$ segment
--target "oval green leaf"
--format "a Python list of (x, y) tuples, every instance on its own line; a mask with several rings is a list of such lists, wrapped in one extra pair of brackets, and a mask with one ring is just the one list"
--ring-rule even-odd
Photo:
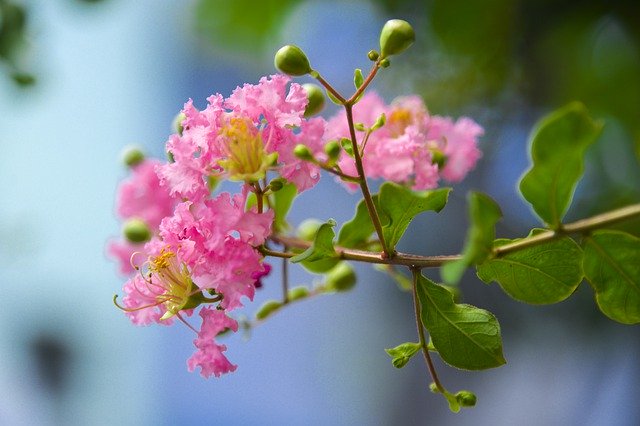
[(626, 324), (635, 324), (640, 323), (640, 239), (624, 232), (612, 231), (596, 231), (584, 239), (584, 255), (583, 268), (588, 281), (594, 289), (596, 301), (600, 309), (605, 315), (614, 320)]
[(553, 229), (558, 229), (572, 199), (575, 188), (583, 173), (584, 153), (587, 147), (596, 140), (602, 130), (602, 123), (591, 119), (585, 106), (576, 101), (544, 117), (535, 127), (531, 139), (531, 151), (532, 165), (522, 178), (519, 186), (521, 194), (530, 204), (539, 217)]
[(494, 315), (487, 311), (470, 305), (454, 303), (453, 296), (449, 291), (421, 275), (418, 279), (417, 292), (421, 307), (421, 312), (420, 316), (423, 324), (429, 332), (433, 344), (443, 360), (454, 367), (470, 370), (478, 370), (498, 367), (506, 363), (502, 351), (502, 344), (499, 324)]
[[(570, 296), (578, 286), (583, 279), (582, 264), (582, 251), (575, 241), (568, 237), (564, 237), (559, 239), (511, 252), (503, 256), (489, 259), (477, 267), (477, 276), (486, 283), (497, 282), (508, 295), (517, 300), (531, 304), (550, 304), (559, 302)], [(498, 240), (496, 245), (503, 245), (519, 240)]]

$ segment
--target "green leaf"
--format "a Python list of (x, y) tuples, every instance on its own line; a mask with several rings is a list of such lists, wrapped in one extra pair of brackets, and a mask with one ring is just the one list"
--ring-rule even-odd
[(477, 370), (497, 367), (506, 363), (502, 353), (502, 345), (499, 324), (494, 315), (487, 311), (470, 305), (454, 303), (453, 296), (449, 291), (421, 275), (418, 280), (417, 292), (421, 307), (421, 319), (423, 324), (429, 332), (433, 344), (443, 360), (454, 367), (470, 370)]
[(380, 213), (385, 241), (390, 250), (394, 250), (413, 218), (420, 213), (426, 211), (431, 210), (437, 212), (441, 211), (447, 203), (450, 188), (443, 188), (435, 190), (423, 191), (413, 191), (400, 185), (386, 181), (380, 188), (379, 197)]
[(388, 355), (392, 357), (392, 364), (397, 368), (401, 368), (405, 366), (414, 354), (415, 354), (419, 351), (421, 347), (419, 343), (409, 342), (398, 345), (393, 348), (384, 349)]
[[(559, 302), (570, 296), (578, 286), (583, 279), (582, 264), (582, 251), (572, 238), (564, 237), (559, 239), (511, 252), (503, 256), (491, 258), (478, 266), (477, 271), (478, 277), (487, 284), (495, 280), (508, 295), (519, 301), (531, 304), (550, 304)], [(503, 240), (496, 240), (496, 246), (507, 244), (518, 240)], [(533, 230), (529, 236), (534, 236), (537, 230)]]
[(583, 268), (588, 281), (594, 289), (596, 301), (600, 309), (605, 315), (614, 320), (626, 324), (635, 324), (640, 323), (640, 239), (624, 232), (603, 230), (595, 232), (584, 239), (584, 257)]
[(334, 104), (339, 105), (343, 105), (341, 101), (332, 94), (329, 90), (325, 90), (325, 92), (327, 96)]
[[(354, 217), (349, 221), (344, 223), (339, 232), (338, 237), (337, 244), (342, 247), (353, 248), (361, 247), (366, 244), (371, 236), (376, 231), (372, 223), (364, 198), (357, 205)], [(374, 204), (377, 204), (378, 195), (373, 195)]]
[(364, 82), (364, 78), (361, 69), (357, 68), (354, 72), (354, 84), (356, 89), (360, 88)]
[(286, 220), (286, 217), (290, 209), (294, 199), (297, 194), (297, 189), (295, 185), (291, 183), (287, 183), (282, 188), (271, 195), (273, 201), (274, 217), (274, 232), (282, 232), (288, 230), (289, 226)]
[(491, 255), (495, 236), (495, 225), (502, 216), (500, 208), (491, 198), (484, 194), (477, 192), (470, 192), (468, 196), (468, 202), (470, 226), (461, 258), (446, 264), (441, 268), (441, 274), (444, 281), (449, 284), (457, 284), (465, 271), (470, 265), (482, 263)]
[(532, 133), (531, 142), (532, 165), (520, 182), (519, 188), (523, 196), (532, 206), (537, 215), (553, 229), (558, 229), (572, 199), (575, 188), (583, 173), (584, 164), (584, 152), (598, 137), (602, 128), (602, 123), (591, 119), (585, 106), (578, 102), (574, 102), (548, 115), (539, 122)]
[(312, 262), (336, 257), (336, 253), (334, 248), (333, 241), (335, 235), (333, 228), (337, 223), (331, 218), (329, 221), (321, 225), (318, 230), (311, 246), (303, 252), (291, 258), (290, 261), (294, 263), (305, 261)]
[(341, 138), (340, 143), (340, 144), (346, 153), (351, 157), (355, 156), (354, 155), (353, 149), (353, 145), (351, 140), (347, 138)]

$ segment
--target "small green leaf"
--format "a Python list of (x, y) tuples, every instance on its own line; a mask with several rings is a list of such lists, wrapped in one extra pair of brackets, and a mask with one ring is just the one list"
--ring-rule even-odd
[(356, 89), (360, 88), (364, 82), (364, 78), (361, 69), (357, 68), (354, 72), (354, 84)]
[[(354, 217), (349, 221), (343, 224), (339, 232), (338, 237), (337, 244), (342, 247), (351, 248), (356, 248), (361, 247), (366, 244), (371, 236), (375, 231), (375, 229), (372, 222), (364, 199), (358, 203)], [(378, 195), (373, 195), (374, 204), (377, 204)]]
[(354, 156), (353, 147), (352, 141), (350, 139), (346, 138), (341, 138), (340, 143), (342, 147), (347, 154), (352, 157)]
[(595, 232), (590, 236), (586, 237), (584, 243), (584, 261), (583, 265), (586, 278), (594, 289), (597, 304), (602, 312), (611, 319), (626, 324), (635, 324), (640, 323), (640, 239), (624, 232), (603, 230)]
[(337, 223), (331, 218), (329, 221), (321, 225), (318, 230), (311, 246), (303, 252), (291, 258), (290, 261), (294, 263), (305, 261), (312, 262), (336, 257), (336, 253), (334, 248), (333, 241), (335, 235), (333, 228)]
[(335, 104), (338, 105), (343, 105), (341, 101), (332, 94), (329, 90), (325, 90), (326, 93), (328, 98)]
[(401, 368), (405, 366), (409, 361), (413, 355), (414, 355), (419, 351), (421, 347), (419, 343), (408, 342), (399, 345), (393, 348), (384, 349), (388, 355), (392, 357), (392, 364), (397, 368)]
[(502, 344), (499, 324), (494, 315), (487, 311), (470, 305), (454, 303), (453, 296), (449, 291), (420, 275), (417, 288), (417, 292), (421, 307), (421, 319), (423, 324), (429, 332), (432, 342), (442, 359), (449, 364), (460, 369), (477, 370), (492, 368), (502, 365), (506, 362), (502, 353)]
[(255, 315), (257, 320), (263, 320), (267, 318), (279, 310), (282, 306), (282, 302), (274, 300), (268, 300), (258, 310)]
[(583, 173), (584, 164), (584, 152), (598, 137), (603, 126), (601, 122), (592, 120), (585, 106), (576, 101), (544, 117), (536, 126), (531, 137), (531, 148), (532, 166), (521, 179), (519, 187), (523, 196), (532, 206), (537, 215), (553, 229), (558, 229), (571, 202), (575, 188)]
[(500, 208), (491, 198), (484, 194), (477, 192), (470, 192), (468, 196), (468, 202), (470, 226), (461, 258), (446, 264), (441, 268), (441, 274), (444, 281), (449, 284), (457, 284), (465, 271), (470, 265), (482, 263), (491, 255), (495, 236), (495, 225), (502, 216)]
[[(519, 301), (531, 304), (548, 304), (560, 302), (570, 296), (578, 286), (583, 279), (582, 264), (582, 251), (572, 238), (564, 237), (559, 239), (514, 251), (503, 256), (491, 258), (478, 266), (477, 271), (478, 277), (487, 284), (495, 280), (508, 295)], [(495, 241), (497, 246), (513, 242), (518, 240), (502, 240)], [(535, 229), (529, 236), (535, 235)]]
[(380, 213), (385, 241), (390, 250), (394, 250), (413, 218), (420, 213), (431, 210), (437, 212), (441, 211), (447, 203), (450, 188), (443, 188), (435, 190), (423, 191), (413, 191), (400, 185), (386, 181), (380, 188), (379, 197)]
[(289, 225), (286, 220), (287, 213), (290, 209), (294, 199), (297, 194), (297, 189), (295, 185), (291, 183), (287, 183), (279, 190), (271, 195), (271, 199), (273, 200), (274, 220), (274, 232), (282, 232), (289, 229)]

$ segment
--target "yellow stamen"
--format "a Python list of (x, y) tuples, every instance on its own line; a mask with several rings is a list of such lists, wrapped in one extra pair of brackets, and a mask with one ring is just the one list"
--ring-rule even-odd
[(273, 159), (273, 154), (270, 155), (265, 152), (265, 145), (262, 139), (262, 134), (251, 121), (237, 117), (232, 117), (227, 124), (220, 132), (222, 145), (226, 158), (218, 162), (227, 171), (229, 180), (239, 180), (253, 182), (260, 180), (266, 176), (266, 172)]

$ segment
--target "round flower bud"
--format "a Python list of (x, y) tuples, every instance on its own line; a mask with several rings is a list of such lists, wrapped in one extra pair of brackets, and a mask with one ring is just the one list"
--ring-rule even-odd
[(141, 163), (145, 159), (145, 155), (140, 147), (131, 145), (124, 148), (121, 155), (122, 161), (127, 167), (133, 167)]
[(432, 164), (436, 165), (441, 169), (445, 166), (447, 158), (443, 152), (441, 150), (437, 149), (431, 149), (432, 157)]
[(343, 292), (352, 289), (356, 283), (356, 275), (352, 266), (345, 262), (341, 262), (328, 273), (326, 277), (326, 288), (331, 291)]
[(294, 149), (294, 155), (298, 158), (302, 160), (311, 161), (314, 159), (313, 155), (311, 151), (306, 145), (302, 144), (297, 144)]
[(386, 22), (382, 29), (380, 36), (381, 57), (385, 58), (391, 55), (398, 54), (407, 49), (415, 40), (415, 32), (411, 25), (406, 21), (398, 19), (394, 19)]
[(334, 161), (338, 159), (340, 155), (341, 151), (341, 147), (338, 141), (336, 140), (331, 140), (324, 146), (324, 150), (327, 155), (329, 159), (329, 160)]
[(458, 403), (463, 407), (472, 407), (476, 405), (476, 403), (477, 399), (475, 394), (469, 391), (463, 390), (456, 393), (455, 397)]
[(325, 98), (322, 89), (317, 85), (311, 83), (307, 83), (302, 85), (307, 95), (308, 103), (305, 109), (304, 113), (304, 117), (308, 118), (320, 112), (324, 108), (325, 102)]
[(304, 52), (298, 47), (294, 45), (285, 45), (276, 52), (274, 64), (277, 69), (285, 74), (293, 76), (300, 76), (308, 74), (312, 71), (309, 61)]
[(186, 119), (186, 115), (182, 112), (179, 112), (174, 118), (172, 125), (172, 130), (173, 130), (181, 136), (182, 136), (183, 130), (182, 122)]
[(297, 233), (298, 237), (306, 241), (313, 241), (319, 228), (323, 222), (316, 219), (306, 219), (299, 225), (297, 229)]
[(379, 54), (378, 52), (374, 50), (370, 50), (367, 55), (368, 57), (371, 61), (375, 61), (379, 58)]
[(151, 236), (151, 231), (147, 225), (144, 221), (138, 218), (132, 218), (124, 222), (122, 230), (125, 238), (129, 241), (133, 243), (142, 243), (150, 240)]
[(388, 68), (390, 65), (391, 64), (388, 58), (386, 58), (380, 61), (380, 67), (384, 68)]
[(271, 191), (276, 192), (280, 190), (284, 185), (284, 180), (281, 178), (276, 178), (272, 180), (271, 180), (269, 184), (269, 189), (270, 187)]

